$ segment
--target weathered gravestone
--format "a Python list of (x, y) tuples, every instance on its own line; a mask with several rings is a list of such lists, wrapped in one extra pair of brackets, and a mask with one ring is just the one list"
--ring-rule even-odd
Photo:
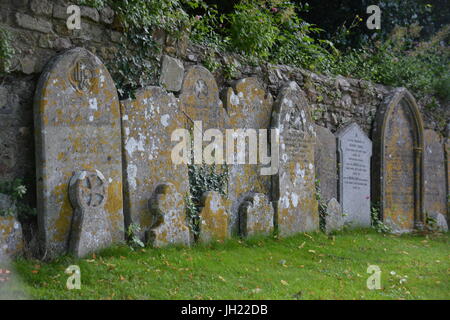
[(353, 123), (348, 126), (338, 131), (337, 136), (339, 157), (339, 198), (345, 217), (345, 222), (354, 227), (370, 227), (371, 223), (371, 171), (370, 167), (372, 152), (372, 143), (357, 123)]
[(449, 225), (450, 223), (450, 137), (448, 137), (448, 132), (445, 144), (446, 165), (446, 173), (447, 181), (446, 179), (447, 185), (447, 221)]
[(229, 214), (227, 211), (227, 206), (221, 195), (215, 191), (208, 191), (203, 194), (201, 202), (203, 206), (200, 211), (200, 234), (198, 240), (204, 244), (213, 240), (223, 240), (229, 237), (229, 229), (228, 225), (229, 221)]
[(291, 82), (283, 87), (275, 103), (271, 127), (279, 130), (279, 169), (277, 174), (272, 177), (273, 199), (275, 203), (275, 219), (279, 234), (283, 236), (318, 229), (319, 225), (318, 206), (315, 194), (314, 148), (316, 135), (305, 96), (303, 92), (295, 82)]
[(344, 218), (341, 205), (339, 203), (335, 198), (333, 198), (328, 201), (327, 206), (325, 221), (325, 231), (327, 234), (333, 232), (333, 231), (337, 231), (342, 229), (344, 225)]
[(4, 194), (0, 193), (0, 262), (5, 261), (8, 257), (18, 255), (21, 253), (24, 245), (21, 225), (17, 218), (17, 211), (15, 206), (9, 195)]
[(423, 211), (423, 122), (415, 99), (406, 89), (400, 88), (393, 91), (392, 95), (387, 98), (379, 108), (373, 134), (374, 149), (373, 170), (373, 186), (375, 203), (379, 203), (381, 216), (385, 223), (397, 233), (410, 231), (414, 228), (423, 228), (424, 219)]
[(150, 228), (147, 233), (147, 242), (154, 247), (161, 247), (170, 244), (177, 244), (190, 245), (190, 233), (186, 223), (184, 194), (180, 194), (176, 189), (174, 185), (170, 183), (164, 183), (157, 186), (154, 194), (149, 204), (152, 218)]
[[(171, 135), (176, 130), (184, 127), (184, 116), (181, 112), (176, 98), (159, 87), (149, 87), (137, 92), (135, 100), (122, 101), (121, 106), (122, 110), (123, 152), (125, 175), (124, 196), (126, 225), (133, 223), (139, 224), (146, 232), (151, 228), (160, 215), (171, 215), (163, 219), (162, 225), (149, 234), (153, 245), (158, 246), (171, 243), (188, 244), (189, 233), (187, 229), (181, 227), (186, 221), (184, 196), (189, 190), (189, 180), (187, 164), (175, 164), (171, 158), (172, 149), (176, 143), (171, 141)], [(150, 206), (158, 209), (149, 211), (149, 199), (160, 199), (157, 204), (153, 203)], [(168, 203), (173, 200), (178, 205), (168, 211)], [(169, 184), (170, 188), (157, 189), (160, 184)], [(172, 195), (164, 195), (165, 190), (171, 190)], [(170, 230), (170, 232), (161, 232), (156, 230)]]
[[(239, 207), (243, 200), (255, 193), (270, 194), (270, 188), (271, 176), (261, 174), (261, 168), (271, 164), (269, 163), (263, 163), (261, 155), (256, 152), (249, 152), (250, 148), (250, 144), (258, 148), (259, 153), (264, 153), (264, 157), (270, 156), (270, 148), (262, 150), (262, 145), (266, 146), (270, 138), (270, 134), (269, 130), (270, 125), (273, 101), (271, 94), (267, 94), (259, 81), (255, 78), (245, 78), (234, 83), (233, 87), (227, 89), (225, 103), (227, 113), (229, 117), (227, 128), (235, 130), (237, 138), (234, 141), (235, 146), (243, 145), (245, 149), (245, 164), (239, 163), (236, 152), (234, 154), (234, 164), (227, 162), (229, 179), (228, 190), (228, 196), (232, 202), (231, 211), (230, 226), (233, 233), (236, 233), (238, 228)], [(267, 129), (264, 131), (259, 131), (259, 129)]]
[(106, 191), (108, 185), (106, 179), (100, 171), (96, 170), (95, 172), (81, 171), (77, 172), (70, 180), (69, 189), (70, 199), (74, 209), (69, 247), (69, 252), (77, 257), (84, 257), (100, 249), (108, 247), (112, 242), (112, 231), (110, 223), (104, 208), (105, 204), (108, 200)]
[(244, 199), (244, 201), (239, 208), (240, 220), (240, 234), (245, 237), (257, 235), (269, 235), (273, 230), (274, 210), (268, 198), (263, 194), (255, 194)]
[(73, 211), (69, 198), (69, 181), (74, 174), (80, 171), (99, 172), (103, 174), (108, 185), (105, 194), (104, 210), (109, 222), (112, 242), (121, 242), (124, 238), (124, 220), (123, 216), (120, 112), (116, 88), (108, 71), (98, 58), (84, 48), (74, 48), (52, 59), (43, 72), (37, 86), (34, 105), (35, 126), (36, 134), (37, 200), (39, 230), (44, 246), (45, 257), (54, 257), (67, 252)]
[(337, 173), (336, 138), (333, 133), (329, 129), (315, 125), (315, 131), (317, 136), (316, 140), (314, 157), (315, 161), (316, 179), (320, 182), (318, 183), (322, 199), (327, 202), (333, 198), (337, 199), (337, 183), (338, 185)]
[(188, 128), (200, 129), (194, 127), (194, 121), (201, 121), (203, 130), (212, 128), (221, 129), (225, 126), (226, 113), (219, 97), (219, 92), (217, 84), (212, 74), (205, 68), (202, 66), (196, 65), (188, 68), (185, 74), (179, 100), (180, 98), (181, 109), (185, 115), (187, 129)]
[(447, 211), (446, 173), (444, 147), (443, 140), (439, 134), (432, 130), (424, 130), (424, 143), (425, 147), (424, 158), (424, 209), (426, 213), (439, 213), (445, 216)]

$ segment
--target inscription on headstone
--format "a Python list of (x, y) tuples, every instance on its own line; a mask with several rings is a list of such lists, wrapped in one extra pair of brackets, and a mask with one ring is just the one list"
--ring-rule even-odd
[(124, 240), (124, 227), (122, 189), (122, 172), (120, 114), (117, 92), (112, 79), (107, 70), (98, 58), (84, 48), (74, 48), (52, 59), (43, 72), (37, 86), (34, 105), (35, 126), (36, 134), (37, 200), (39, 231), (48, 258), (67, 253), (73, 210), (69, 199), (68, 188), (69, 181), (76, 172), (98, 170), (106, 177), (108, 186), (105, 192), (106, 201), (104, 207), (111, 229), (112, 242), (120, 242)]
[(375, 200), (380, 206), (380, 213), (385, 223), (398, 233), (410, 231), (414, 228), (422, 228), (424, 220), (423, 209), (423, 122), (418, 108), (414, 98), (406, 89), (401, 88), (394, 91), (392, 95), (386, 99), (378, 111), (374, 133), (375, 150), (374, 155), (374, 174), (373, 185)]
[(366, 227), (370, 227), (371, 223), (371, 187), (370, 166), (372, 151), (372, 143), (357, 124), (353, 123), (339, 131), (337, 135), (339, 155), (339, 198), (345, 217), (345, 222), (353, 226)]
[(276, 207), (275, 212), (278, 231), (283, 236), (300, 232), (315, 230), (319, 228), (318, 205), (315, 195), (314, 148), (316, 135), (305, 96), (303, 92), (295, 82), (291, 82), (283, 87), (275, 104), (272, 122), (272, 127), (279, 130), (280, 146), (279, 153), (280, 157), (278, 174), (273, 176), (272, 191)]

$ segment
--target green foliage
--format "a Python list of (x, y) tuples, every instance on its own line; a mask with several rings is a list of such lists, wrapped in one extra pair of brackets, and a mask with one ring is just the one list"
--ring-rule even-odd
[(23, 196), (27, 193), (27, 189), (22, 180), (20, 179), (16, 179), (11, 181), (4, 181), (0, 182), (0, 193), (10, 196), (12, 203), (12, 207), (0, 211), (0, 216), (14, 216), (14, 207), (15, 207), (19, 216), (24, 218), (36, 215), (36, 209), (31, 207), (23, 201)]
[(372, 205), (371, 210), (371, 220), (372, 228), (378, 232), (379, 233), (390, 233), (392, 232), (392, 228), (383, 223), (380, 216), (380, 212), (379, 205)]
[(129, 245), (131, 249), (137, 248), (141, 247), (141, 248), (145, 247), (144, 243), (140, 240), (139, 234), (140, 234), (142, 230), (140, 225), (136, 223), (131, 223), (128, 227), (126, 233), (128, 245)]
[(320, 180), (316, 178), (315, 182), (316, 194), (316, 199), (318, 202), (319, 208), (319, 226), (321, 231), (325, 232), (326, 228), (327, 205), (326, 201), (322, 198), (322, 196), (320, 186)]
[(204, 164), (200, 165), (193, 164), (188, 166), (189, 176), (190, 193), (186, 197), (188, 222), (192, 232), (196, 238), (200, 232), (200, 217), (199, 215), (203, 193), (207, 191), (215, 191), (226, 197), (228, 181), (228, 171), (226, 166), (222, 166), (218, 167), (214, 165), (208, 165)]
[(11, 66), (11, 61), (15, 53), (14, 49), (11, 45), (12, 39), (11, 35), (6, 29), (0, 28), (0, 73), (8, 73), (12, 70), (10, 70)]

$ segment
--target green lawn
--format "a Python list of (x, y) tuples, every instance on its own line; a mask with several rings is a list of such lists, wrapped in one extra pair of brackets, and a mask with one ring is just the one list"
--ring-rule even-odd
[[(320, 233), (302, 234), (286, 239), (263, 238), (244, 241), (232, 240), (207, 246), (196, 246), (190, 249), (184, 248), (148, 249), (133, 251), (126, 247), (118, 247), (106, 250), (95, 256), (80, 260), (69, 257), (63, 257), (51, 263), (43, 263), (39, 261), (19, 260), (14, 263), (12, 268), (28, 297), (39, 299), (450, 299), (450, 234), (425, 236), (405, 235), (401, 236), (383, 235), (370, 230), (344, 231), (331, 237)], [(82, 290), (68, 290), (65, 285), (68, 275), (63, 272), (70, 265), (80, 265)], [(378, 265), (381, 270), (381, 290), (368, 290), (366, 286), (368, 265)]]

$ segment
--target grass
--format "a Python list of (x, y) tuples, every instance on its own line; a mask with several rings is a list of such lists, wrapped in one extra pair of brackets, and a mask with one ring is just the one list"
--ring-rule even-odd
[[(12, 268), (28, 297), (39, 299), (336, 299), (450, 299), (450, 267), (449, 234), (423, 236), (415, 235), (404, 235), (400, 236), (379, 234), (371, 230), (354, 230), (339, 233), (331, 237), (320, 233), (303, 234), (279, 240), (275, 238), (257, 238), (244, 241), (233, 239), (226, 242), (190, 248), (141, 249), (134, 251), (126, 247), (115, 247), (88, 258), (79, 260), (69, 257), (63, 257), (50, 263), (20, 259), (14, 262)], [(64, 273), (67, 266), (76, 264), (81, 268), (81, 290), (67, 290), (66, 283), (68, 275)], [(381, 290), (368, 290), (366, 286), (368, 265), (378, 265), (381, 270)]]

